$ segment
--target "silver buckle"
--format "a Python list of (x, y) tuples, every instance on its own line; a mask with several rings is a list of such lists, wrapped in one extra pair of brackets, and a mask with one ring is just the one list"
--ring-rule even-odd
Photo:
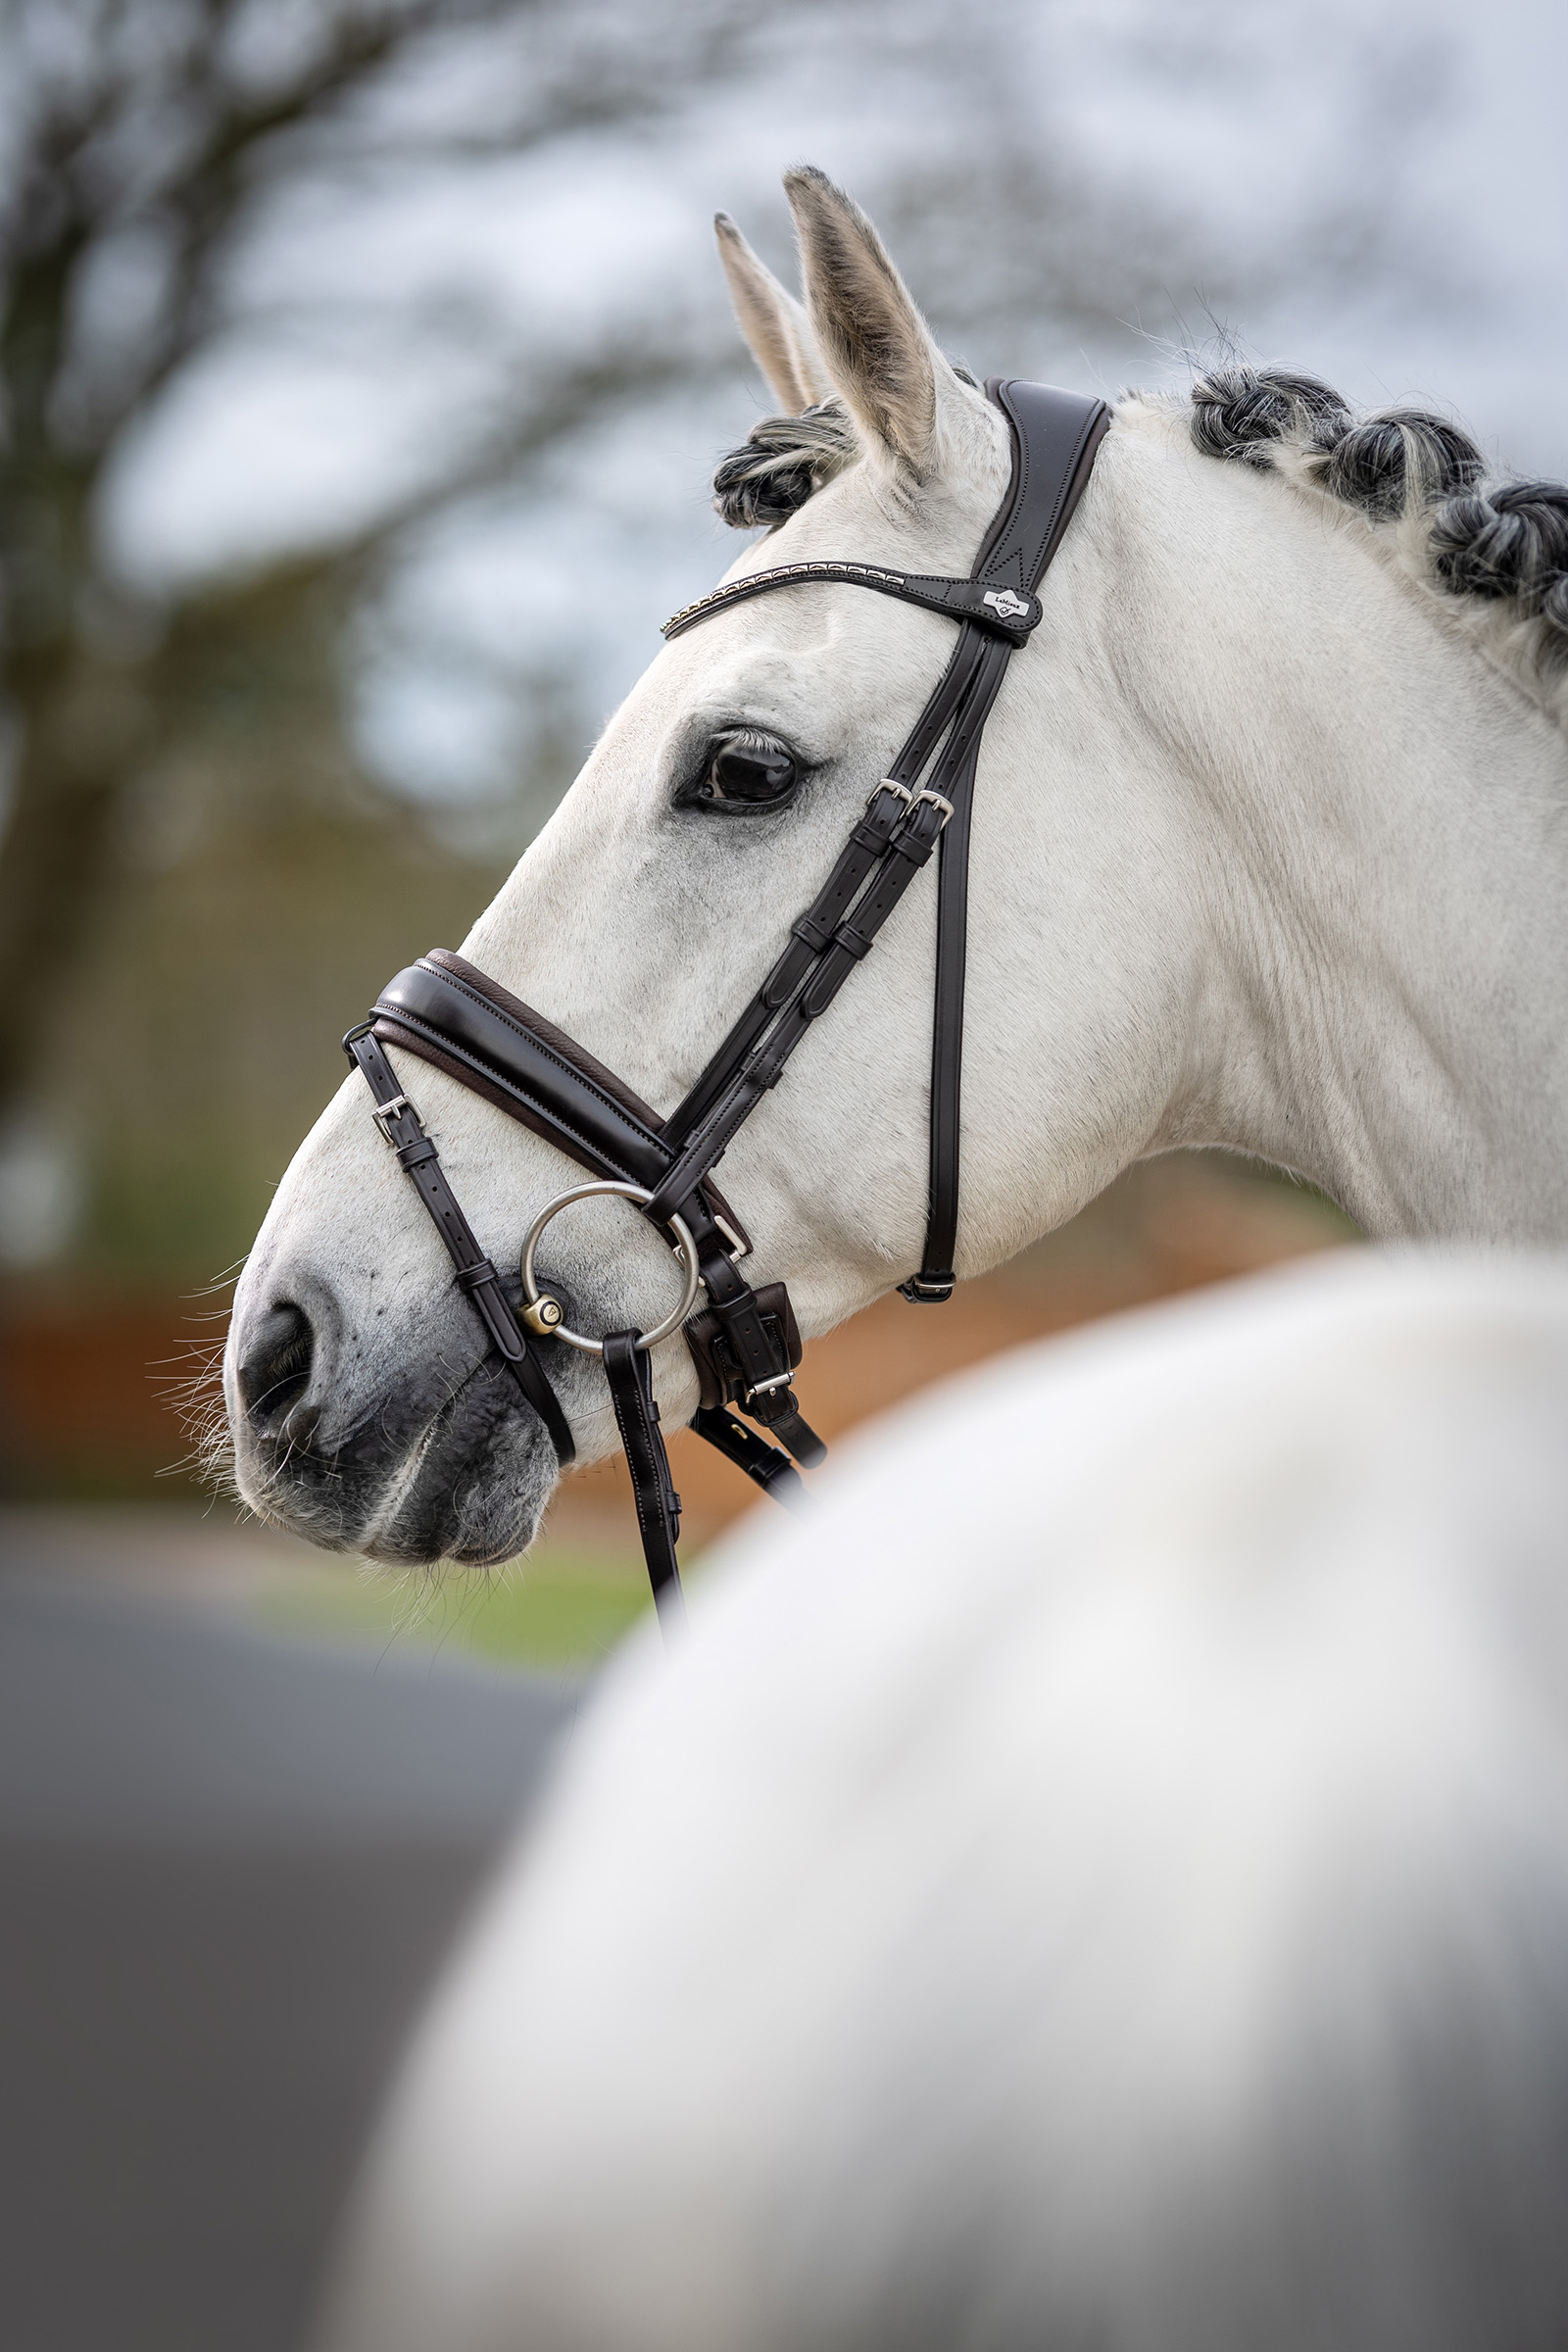
[(954, 805), (945, 797), (928, 788), (916, 790), (889, 778), (882, 778), (865, 805), (868, 809), (872, 807), (879, 793), (883, 791), (891, 792), (906, 805), (906, 811), (911, 809), (921, 802), (928, 802), (942, 811), (941, 830), (955, 813)]
[(747, 1392), (748, 1400), (758, 1396), (790, 1385), (794, 1377), (794, 1372), (787, 1370), (779, 1374), (752, 1385)]
[(751, 1253), (751, 1246), (743, 1240), (733, 1227), (723, 1216), (713, 1211), (712, 1221), (727, 1245), (733, 1262), (738, 1262)]
[(413, 1107), (406, 1096), (400, 1094), (386, 1102), (373, 1103), (371, 1112), (372, 1118), (381, 1129), (385, 1139), (390, 1141), (390, 1122)]

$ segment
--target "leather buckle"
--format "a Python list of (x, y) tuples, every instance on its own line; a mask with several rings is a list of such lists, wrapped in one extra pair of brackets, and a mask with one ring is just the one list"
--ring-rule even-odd
[[(759, 1392), (748, 1387), (738, 1348), (732, 1341), (716, 1308), (710, 1305), (689, 1318), (684, 1331), (699, 1380), (703, 1407), (717, 1408)], [(781, 1380), (764, 1379), (762, 1392), (787, 1385), (802, 1359), (803, 1346), (784, 1284), (768, 1284), (749, 1296), (762, 1324), (762, 1332), (772, 1362), (783, 1367)]]
[(383, 1102), (378, 1102), (373, 1104), (371, 1112), (372, 1119), (379, 1127), (385, 1140), (392, 1143), (391, 1123), (403, 1114), (413, 1112), (414, 1107), (406, 1096), (401, 1094)]
[(941, 821), (938, 828), (939, 834), (955, 814), (954, 804), (944, 796), (928, 788), (923, 788), (911, 797), (911, 808), (922, 802), (929, 803), (941, 811)]

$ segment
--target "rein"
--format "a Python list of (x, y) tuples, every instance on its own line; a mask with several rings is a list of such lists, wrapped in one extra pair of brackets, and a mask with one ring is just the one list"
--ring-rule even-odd
[[(437, 1226), (462, 1287), (565, 1467), (575, 1456), (571, 1433), (536, 1348), (548, 1341), (601, 1356), (632, 1480), (640, 1534), (657, 1603), (666, 1624), (682, 1609), (676, 1555), (680, 1516), (652, 1388), (650, 1348), (682, 1328), (699, 1376), (701, 1402), (690, 1426), (777, 1500), (796, 1509), (808, 1502), (795, 1463), (815, 1467), (826, 1448), (801, 1416), (790, 1381), (804, 1351), (784, 1284), (752, 1287), (739, 1270), (752, 1245), (711, 1178), (725, 1150), (870, 948), (918, 871), (939, 852), (927, 1227), (920, 1268), (900, 1290), (912, 1302), (942, 1302), (952, 1297), (959, 1188), (959, 1127), (970, 818), (981, 735), (1011, 659), (1042, 617), (1037, 590), (1080, 499), (1110, 418), (1102, 401), (1023, 382), (994, 378), (986, 388), (1011, 425), (1012, 478), (968, 579), (940, 578), (847, 562), (809, 562), (745, 574), (674, 614), (662, 633), (669, 640), (752, 596), (818, 581), (861, 586), (956, 619), (958, 639), (944, 674), (767, 978), (675, 1111), (662, 1118), (567, 1035), (460, 956), (438, 949), (398, 974), (343, 1044), (373, 1095), (372, 1114)], [(520, 1279), (510, 1286), (480, 1249), (384, 1049), (389, 1044), (440, 1068), (575, 1159), (595, 1180), (556, 1197), (535, 1218), (522, 1247)], [(686, 1278), (682, 1302), (651, 1333), (628, 1330), (596, 1341), (567, 1329), (561, 1301), (534, 1275), (535, 1249), (547, 1224), (567, 1203), (594, 1195), (627, 1198), (673, 1243)], [(748, 1429), (730, 1406), (761, 1426), (777, 1445)], [(693, 1314), (699, 1286), (710, 1303)]]

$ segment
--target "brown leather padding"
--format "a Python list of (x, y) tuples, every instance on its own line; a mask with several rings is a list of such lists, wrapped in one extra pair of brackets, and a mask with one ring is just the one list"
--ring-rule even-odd
[[(599, 1060), (547, 1018), (453, 952), (438, 948), (428, 951), (424, 960), (446, 970), (534, 1036), (656, 1135), (662, 1133), (663, 1119)], [(559, 1129), (469, 1066), (384, 1014), (376, 1020), (373, 1033), (382, 1044), (391, 1044), (440, 1069), (558, 1149), (564, 1149)], [(710, 1175), (700, 1188), (714, 1213), (723, 1217), (749, 1251), (752, 1245), (743, 1226)]]
[(427, 952), (424, 960), (445, 969), (495, 1005), (498, 1010), (526, 1029), (657, 1135), (662, 1130), (662, 1118), (637, 1095), (585, 1049), (540, 1013), (453, 952), (435, 948)]

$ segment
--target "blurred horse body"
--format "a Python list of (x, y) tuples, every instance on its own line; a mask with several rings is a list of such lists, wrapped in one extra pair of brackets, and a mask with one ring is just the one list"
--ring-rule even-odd
[[(1231, 1146), (1311, 1176), (1374, 1235), (1554, 1242), (1568, 1236), (1568, 756), (1560, 724), (1568, 613), (1568, 495), (1545, 486), (1482, 493), (1474, 448), (1441, 419), (1352, 421), (1322, 386), (1280, 374), (1210, 379), (1188, 401), (1124, 400), (1044, 590), (1045, 621), (1010, 670), (983, 741), (971, 875), (959, 1274), (982, 1272), (1063, 1221), (1137, 1156), (1189, 1144)], [(952, 653), (952, 622), (847, 587), (818, 585), (744, 603), (662, 652), (463, 951), (667, 1112), (771, 964)], [(494, 1354), (351, 1077), (284, 1177), (237, 1294), (225, 1379), (239, 1489), (257, 1509), (319, 1543), (396, 1561), (505, 1560), (530, 1542), (557, 1471), (542, 1425)], [(725, 513), (777, 526), (735, 568), (843, 557), (932, 574), (967, 573), (1009, 476), (1005, 422), (937, 348), (866, 220), (817, 173), (790, 178), (804, 252), (807, 314), (724, 228), (743, 321), (788, 414), (719, 468)], [(787, 1279), (808, 1337), (869, 1303), (915, 1268), (925, 1224), (933, 900), (926, 875), (725, 1157), (721, 1181), (756, 1243), (756, 1280)], [(425, 1063), (401, 1065), (485, 1250), (508, 1268), (535, 1212), (580, 1173), (555, 1149)], [(668, 1253), (649, 1226), (598, 1207), (552, 1226), (543, 1270), (598, 1328), (650, 1327), (669, 1306)], [(615, 1427), (598, 1368), (558, 1348), (550, 1369), (584, 1461), (612, 1449)], [(678, 1334), (654, 1355), (665, 1420), (690, 1417), (697, 1376)], [(720, 789), (725, 760), (748, 771), (739, 795)]]
[(323, 2352), (1553, 2352), (1568, 2336), (1568, 1281), (1561, 1263), (1351, 1254), (1113, 1323), (1003, 1362), (891, 1420), (839, 1474), (814, 1524), (744, 1530), (694, 1592), (690, 1644), (668, 1666), (650, 1637), (631, 1643), (579, 1727), (542, 1822), (515, 1852), (435, 2006), (368, 2170), (322, 2339)]

